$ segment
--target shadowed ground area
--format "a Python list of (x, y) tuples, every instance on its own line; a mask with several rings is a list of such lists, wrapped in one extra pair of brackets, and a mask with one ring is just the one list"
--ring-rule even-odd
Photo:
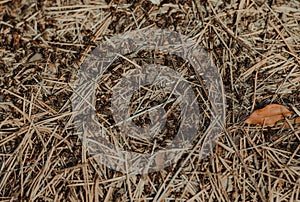
[[(186, 0), (162, 0), (157, 5), (148, 0), (64, 1), (37, 1), (5, 0), (0, 2), (0, 201), (9, 201), (190, 201), (300, 201), (300, 124), (291, 125), (287, 128), (281, 121), (272, 127), (244, 124), (245, 119), (256, 109), (260, 109), (271, 103), (284, 105), (294, 114), (287, 119), (300, 117), (300, 2), (296, 0), (289, 1), (277, 0), (206, 1)], [(108, 168), (89, 154), (76, 133), (71, 100), (77, 73), (89, 53), (100, 44), (119, 34), (143, 28), (160, 28), (178, 32), (189, 37), (205, 49), (217, 68), (222, 78), (224, 89), (223, 95), (226, 99), (226, 121), (214, 148), (206, 158), (201, 158), (200, 153), (204, 133), (212, 121), (209, 117), (212, 106), (207, 101), (207, 92), (203, 83), (185, 60), (165, 53), (144, 50), (124, 56), (113, 62), (97, 85), (95, 91), (96, 99), (95, 103), (96, 119), (102, 126), (109, 129), (106, 140), (125, 150), (143, 153), (149, 153), (165, 147), (174, 137), (182, 120), (180, 114), (181, 106), (177, 104), (174, 95), (165, 92), (158, 84), (140, 88), (131, 98), (130, 115), (134, 124), (140, 127), (148, 126), (151, 122), (149, 113), (138, 114), (163, 102), (167, 113), (165, 126), (161, 133), (150, 140), (121, 134), (112, 116), (111, 103), (112, 90), (124, 74), (143, 64), (158, 64), (171, 67), (182, 75), (190, 84), (197, 97), (202, 114), (199, 125), (199, 131), (191, 148), (184, 153), (177, 163), (152, 173), (140, 175), (118, 172)], [(157, 167), (161, 166), (160, 159), (156, 159)]]

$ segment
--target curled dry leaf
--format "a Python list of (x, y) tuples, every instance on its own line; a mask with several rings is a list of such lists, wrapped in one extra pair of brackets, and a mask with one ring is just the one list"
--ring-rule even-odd
[(292, 112), (288, 110), (285, 106), (277, 104), (270, 104), (265, 107), (261, 109), (257, 110), (254, 111), (246, 121), (245, 119), (245, 123), (250, 124), (258, 124), (266, 126), (274, 126), (278, 121), (283, 120), (284, 120), (284, 117), (287, 117), (292, 115)]

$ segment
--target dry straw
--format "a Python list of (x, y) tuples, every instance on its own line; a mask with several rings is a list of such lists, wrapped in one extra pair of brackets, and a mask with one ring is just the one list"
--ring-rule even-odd
[[(285, 1), (279, 0), (266, 2), (261, 0), (221, 1), (210, 0), (205, 2), (190, 0), (181, 1), (165, 0), (156, 6), (147, 0), (137, 1), (53, 1), (18, 1), (6, 0), (0, 2), (0, 201), (7, 201), (106, 201), (286, 201), (300, 201), (300, 130), (298, 124), (288, 129), (280, 127), (268, 128), (242, 125), (245, 118), (264, 101), (286, 105), (290, 110), (299, 115), (300, 105), (299, 91), (300, 87), (300, 4), (298, 0)], [(209, 52), (223, 78), (227, 102), (226, 127), (217, 142), (217, 146), (206, 159), (199, 159), (201, 132), (189, 152), (172, 167), (146, 175), (122, 174), (109, 169), (95, 161), (84, 149), (73, 128), (72, 111), (69, 99), (72, 93), (72, 87), (77, 71), (88, 53), (101, 42), (119, 33), (150, 26), (175, 30), (192, 38)], [(102, 78), (106, 85), (100, 85), (97, 94), (99, 101), (108, 96), (115, 76), (131, 66), (124, 59)], [(183, 74), (192, 74), (187, 64), (181, 64), (153, 53), (144, 53), (152, 55), (156, 59), (178, 68)], [(205, 105), (205, 92), (198, 81), (191, 75), (191, 80), (202, 102), (203, 111), (209, 115), (209, 105)], [(99, 122), (111, 124), (108, 106), (97, 109)], [(141, 148), (144, 143), (139, 140), (131, 140), (117, 136), (117, 140), (127, 144), (128, 149)], [(144, 89), (144, 95), (151, 97), (159, 96), (162, 92), (155, 92), (151, 89)], [(142, 63), (142, 57), (135, 57), (132, 61)], [(202, 122), (204, 129), (208, 121), (204, 118)], [(144, 97), (138, 97), (135, 102), (141, 102)], [(96, 106), (102, 106), (109, 103), (103, 102)], [(176, 109), (173, 114), (176, 119)]]

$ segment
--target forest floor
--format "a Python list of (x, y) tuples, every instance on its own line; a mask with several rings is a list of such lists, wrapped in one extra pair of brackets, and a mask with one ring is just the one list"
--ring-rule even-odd
[[(279, 123), (272, 127), (244, 124), (245, 119), (256, 109), (261, 108), (270, 103), (285, 105), (293, 114), (290, 118), (300, 116), (300, 1), (268, 0), (234, 0), (228, 1), (164, 0), (157, 5), (148, 0), (117, 0), (95, 1), (89, 0), (47, 1), (1, 0), (0, 5), (0, 201), (7, 201), (139, 201), (281, 201), (300, 201), (300, 126), (296, 125), (286, 128)], [(101, 43), (119, 34), (134, 30), (151, 27), (172, 30), (187, 36), (204, 48), (212, 59), (222, 78), (226, 103), (226, 118), (223, 130), (216, 141), (216, 146), (205, 159), (200, 156), (201, 145), (193, 144), (193, 148), (187, 151), (177, 163), (161, 170), (141, 175), (119, 172), (108, 168), (88, 153), (74, 129), (72, 106), (70, 100), (73, 93), (73, 85), (78, 71), (87, 54)], [(117, 66), (122, 71), (130, 64), (123, 61), (115, 65), (106, 78), (104, 85), (99, 84), (96, 107), (99, 120), (109, 114), (109, 97), (102, 97), (102, 89), (109, 89), (114, 83)], [(129, 149), (142, 148), (124, 139)], [(173, 61), (164, 58), (165, 66)], [(104, 122), (109, 125), (113, 122), (107, 118)], [(152, 54), (144, 53), (138, 57), (146, 57)], [(175, 130), (177, 126), (172, 124), (169, 129)], [(178, 115), (175, 111), (173, 119), (179, 119)], [(202, 137), (200, 130), (196, 141)]]

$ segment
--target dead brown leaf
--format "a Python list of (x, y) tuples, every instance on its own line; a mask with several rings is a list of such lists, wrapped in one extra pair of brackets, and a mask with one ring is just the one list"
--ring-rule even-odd
[(290, 125), (290, 124), (293, 125), (300, 124), (300, 117), (297, 117), (295, 118), (291, 120), (290, 119), (288, 124), (288, 121), (285, 121), (284, 123), (284, 127), (287, 128), (291, 128)]
[(245, 119), (245, 123), (250, 124), (258, 124), (266, 126), (274, 126), (278, 121), (283, 120), (284, 120), (284, 117), (287, 117), (292, 115), (292, 112), (288, 110), (285, 106), (277, 104), (270, 104), (265, 107), (261, 109), (257, 110), (254, 111), (246, 121)]

